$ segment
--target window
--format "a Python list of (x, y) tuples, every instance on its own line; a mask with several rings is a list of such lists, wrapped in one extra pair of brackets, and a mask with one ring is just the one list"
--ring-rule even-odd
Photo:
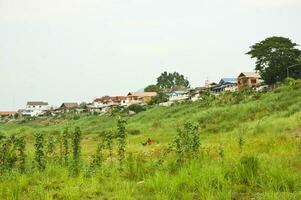
[(256, 84), (256, 79), (252, 79), (251, 82), (251, 84)]

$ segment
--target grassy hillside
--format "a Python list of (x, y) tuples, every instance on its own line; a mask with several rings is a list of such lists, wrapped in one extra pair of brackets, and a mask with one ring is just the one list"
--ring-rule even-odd
[[(185, 103), (168, 107), (155, 107), (131, 117), (127, 116), (127, 128), (129, 132), (125, 168), (123, 172), (118, 172), (114, 157), (105, 161), (101, 168), (91, 175), (87, 176), (89, 156), (95, 152), (98, 140), (98, 134), (106, 130), (116, 127), (116, 117), (108, 116), (82, 116), (78, 119), (42, 119), (26, 122), (0, 123), (0, 131), (6, 135), (19, 134), (25, 134), (27, 141), (29, 160), (33, 152), (33, 133), (40, 132), (46, 135), (58, 135), (66, 127), (72, 127), (79, 126), (83, 132), (82, 151), (83, 164), (81, 173), (79, 177), (69, 177), (69, 167), (63, 167), (53, 163), (49, 163), (45, 171), (41, 172), (32, 167), (30, 162), (26, 174), (20, 174), (16, 171), (2, 174), (0, 184), (0, 199), (301, 199), (301, 84), (293, 82), (279, 87), (265, 94), (228, 94), (218, 97), (209, 96), (202, 101), (191, 103)], [(198, 157), (191, 159), (180, 165), (176, 162), (177, 156), (175, 151), (165, 155), (163, 150), (173, 141), (177, 134), (177, 129), (183, 126), (185, 121), (191, 121), (199, 124), (201, 145)], [(154, 145), (144, 147), (141, 143), (149, 137), (154, 140)]]

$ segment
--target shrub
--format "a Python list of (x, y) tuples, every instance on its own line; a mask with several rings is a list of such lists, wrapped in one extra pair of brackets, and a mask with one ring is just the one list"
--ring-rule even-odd
[(72, 173), (75, 177), (76, 176), (79, 174), (80, 168), (80, 158), (81, 148), (80, 144), (81, 138), (81, 131), (79, 127), (76, 127), (72, 135), (72, 142), (73, 156), (73, 160)]
[(121, 171), (123, 167), (124, 158), (125, 158), (126, 139), (126, 127), (125, 129), (126, 121), (124, 119), (120, 118), (119, 118), (117, 122), (117, 132), (116, 136), (118, 143), (118, 152), (119, 166)]
[(134, 135), (140, 135), (141, 133), (141, 131), (137, 129), (131, 129), (127, 131), (129, 133), (127, 134)]
[(40, 133), (36, 133), (35, 136), (35, 161), (39, 170), (44, 170), (46, 166), (45, 158), (44, 147), (44, 135)]
[(128, 109), (130, 111), (134, 111), (132, 112), (138, 113), (146, 110), (142, 105), (138, 104), (133, 104), (129, 106)]
[(190, 122), (186, 122), (183, 129), (178, 129), (178, 134), (174, 142), (174, 143), (178, 157), (178, 162), (180, 163), (184, 162), (186, 158), (195, 157), (197, 157), (199, 153), (200, 142), (199, 131), (199, 126)]

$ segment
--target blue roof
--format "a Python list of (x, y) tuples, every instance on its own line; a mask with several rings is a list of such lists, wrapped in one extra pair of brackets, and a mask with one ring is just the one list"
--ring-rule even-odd
[(222, 78), (219, 84), (230, 83), (234, 83), (232, 84), (237, 83), (237, 79), (235, 78)]

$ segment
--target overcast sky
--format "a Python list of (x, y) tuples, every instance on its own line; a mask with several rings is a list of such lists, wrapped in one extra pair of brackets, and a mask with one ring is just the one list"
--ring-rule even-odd
[(130, 91), (136, 91), (151, 83), (155, 83), (157, 76), (164, 71), (177, 71), (184, 74), (189, 80), (192, 86), (202, 86), (206, 78), (215, 81), (223, 77), (236, 77), (240, 71), (253, 71), (255, 62), (245, 55), (251, 45), (270, 36), (282, 36), (291, 38), (295, 42), (301, 44), (301, 0), (121, 0), (0, 0), (0, 110), (16, 110), (24, 107), (27, 100), (42, 100), (47, 101), (52, 105), (58, 105), (62, 102), (85, 101), (91, 101), (94, 97), (106, 95), (125, 95)]

